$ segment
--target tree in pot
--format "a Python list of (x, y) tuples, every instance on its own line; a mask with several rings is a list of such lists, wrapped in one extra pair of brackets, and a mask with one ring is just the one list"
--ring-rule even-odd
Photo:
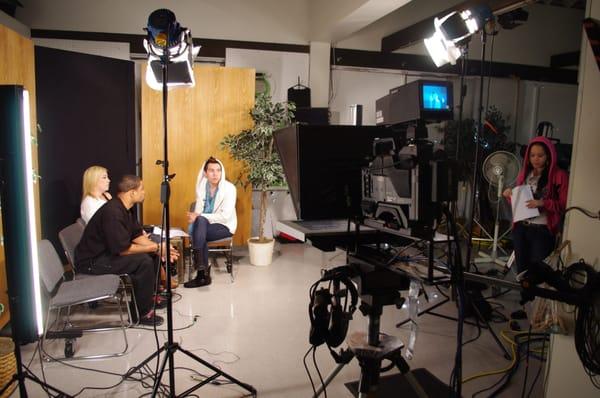
[[(260, 191), (259, 230), (258, 237), (249, 240), (249, 248), (251, 252), (251, 260), (253, 257), (254, 244), (263, 245), (270, 244), (270, 252), (267, 264), (253, 264), (257, 265), (269, 265), (272, 253), (273, 239), (265, 238), (264, 229), (267, 207), (267, 191), (269, 187), (283, 185), (284, 179), (282, 166), (274, 144), (273, 132), (292, 123), (295, 107), (294, 103), (273, 103), (270, 94), (264, 92), (257, 94), (254, 107), (250, 112), (254, 125), (251, 129), (244, 130), (237, 134), (227, 135), (220, 144), (229, 151), (233, 159), (244, 162), (243, 174), (247, 175), (244, 185), (251, 184), (254, 189)], [(239, 176), (237, 182), (242, 181)]]

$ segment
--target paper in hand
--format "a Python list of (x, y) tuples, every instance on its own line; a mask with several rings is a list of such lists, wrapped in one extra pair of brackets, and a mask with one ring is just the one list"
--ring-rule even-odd
[[(181, 237), (189, 237), (189, 235), (179, 228), (171, 228), (170, 231), (170, 238)], [(153, 234), (165, 237), (166, 235), (161, 229), (161, 228), (155, 226), (153, 230)]]
[(512, 189), (511, 202), (513, 218), (513, 222), (517, 223), (516, 222), (535, 217), (540, 215), (538, 208), (527, 208), (526, 202), (530, 200), (534, 200), (533, 195), (531, 188), (527, 183), (523, 185), (517, 186)]

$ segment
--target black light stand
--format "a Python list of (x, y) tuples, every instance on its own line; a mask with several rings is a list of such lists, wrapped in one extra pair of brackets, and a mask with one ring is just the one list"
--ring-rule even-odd
[[(167, 85), (168, 77), (168, 65), (170, 61), (170, 54), (167, 46), (169, 42), (168, 37), (161, 57), (162, 77), (163, 117), (163, 180), (161, 184), (160, 199), (164, 209), (164, 224), (166, 253), (164, 253), (166, 265), (167, 328), (167, 342), (160, 348), (135, 367), (128, 371), (124, 378), (131, 376), (155, 358), (159, 358), (161, 354), (166, 353), (159, 366), (158, 372), (155, 376), (155, 380), (151, 396), (156, 398), (167, 363), (169, 364), (169, 397), (184, 397), (221, 376), (248, 391), (255, 398), (257, 394), (256, 388), (240, 381), (191, 352), (184, 349), (173, 340), (173, 323), (171, 277), (171, 271), (172, 263), (170, 257), (170, 214), (169, 210), (170, 190), (170, 177), (168, 169), (168, 125), (167, 121), (168, 89)], [(202, 365), (212, 370), (214, 374), (178, 395), (175, 392), (175, 370), (174, 355), (178, 350)]]
[(467, 228), (468, 234), (467, 248), (465, 265), (468, 271), (471, 265), (472, 245), (474, 214), (475, 210), (476, 194), (478, 190), (480, 177), (480, 161), (479, 156), (480, 138), (483, 128), (483, 97), (484, 75), (483, 68), (484, 68), (487, 38), (487, 34), (484, 26), (481, 31), (482, 39), (482, 44), (480, 70), (480, 82), (478, 104), (478, 128), (476, 129), (474, 138), (475, 142), (474, 170), (473, 183), (471, 194), (471, 200), (470, 215), (468, 218), (468, 224)]

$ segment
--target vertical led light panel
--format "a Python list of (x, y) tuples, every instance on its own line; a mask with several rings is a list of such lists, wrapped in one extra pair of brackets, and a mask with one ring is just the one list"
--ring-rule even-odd
[(34, 195), (34, 174), (32, 154), (32, 138), (30, 129), (29, 94), (21, 85), (1, 85), (0, 90), (0, 188), (6, 269), (13, 336), (21, 344), (35, 341), (43, 333), (43, 325), (39, 274), (38, 241)]

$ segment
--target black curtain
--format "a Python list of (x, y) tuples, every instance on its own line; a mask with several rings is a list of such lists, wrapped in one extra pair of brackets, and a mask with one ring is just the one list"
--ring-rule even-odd
[(42, 130), (38, 135), (38, 154), (41, 179), (40, 192), (42, 237), (53, 242), (59, 253), (63, 252), (58, 240), (58, 232), (78, 219), (82, 192), (82, 174), (90, 165), (99, 165), (108, 168), (113, 195), (117, 180), (124, 174), (135, 174), (136, 166), (135, 143), (134, 62), (36, 46), (35, 55), (37, 110), (37, 120)]

